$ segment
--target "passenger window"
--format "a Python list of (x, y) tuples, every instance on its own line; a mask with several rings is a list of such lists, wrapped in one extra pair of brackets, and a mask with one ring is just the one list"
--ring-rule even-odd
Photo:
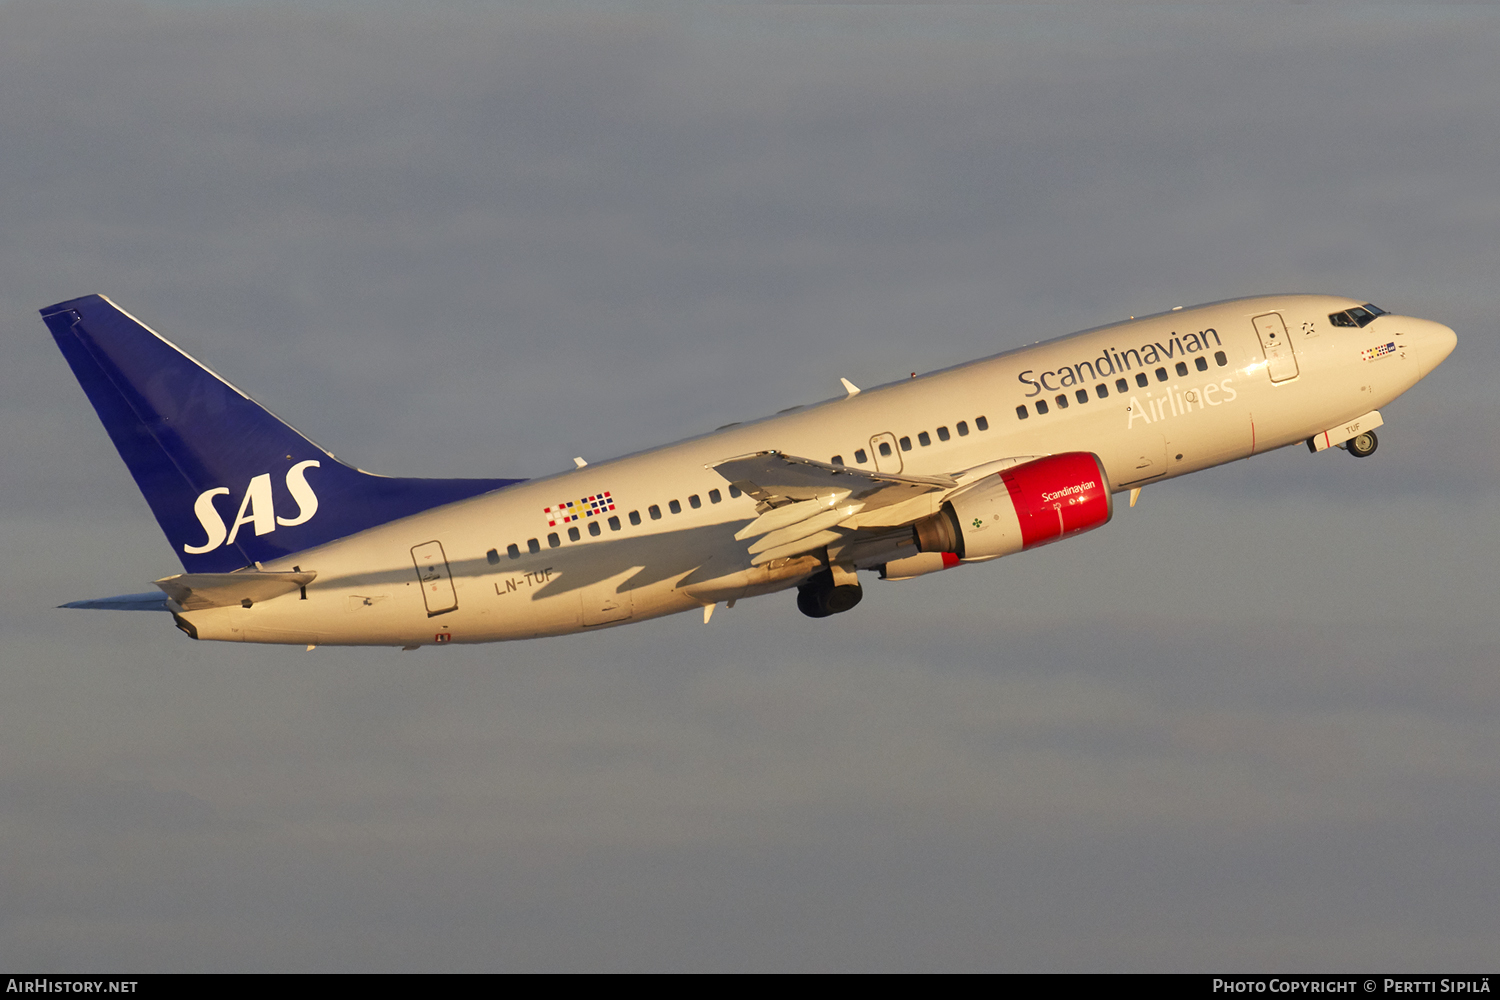
[(989, 427), (987, 419), (985, 416), (978, 416), (975, 420), (975, 427), (980, 431), (987, 431)]
[(1143, 372), (1136, 374), (1135, 379), (1138, 386), (1144, 388), (1150, 383), (1147, 375)]
[(1068, 397), (1064, 394), (1060, 394), (1055, 397), (1059, 409), (1066, 409), (1069, 405)]
[(742, 491), (738, 487), (731, 485), (729, 489), (730, 498), (737, 498), (742, 495)]
[(617, 531), (621, 530), (621, 523), (618, 516), (611, 516), (608, 520), (611, 531)]
[(937, 428), (937, 435), (940, 441), (946, 441), (950, 440), (950, 432), (946, 426), (941, 426)]
[(1128, 384), (1127, 380), (1123, 378), (1118, 378), (1115, 383), (1116, 391), (1122, 394), (1128, 392)]
[(659, 506), (653, 504), (648, 507), (649, 516), (654, 520), (658, 520), (662, 518), (662, 514)]
[(888, 442), (882, 442), (879, 446), (879, 451), (882, 457), (888, 457), (892, 455), (892, 450)]
[(568, 528), (568, 536), (570, 540), (576, 542), (580, 540), (580, 534), (579, 529), (575, 526)]
[(1214, 356), (1216, 364), (1221, 367), (1226, 366), (1227, 364), (1227, 357), (1224, 351), (1216, 351)]
[(638, 510), (634, 510), (629, 513), (628, 518), (630, 522), (633, 526), (637, 526), (641, 524), (641, 517)]
[(512, 559), (516, 559), (520, 557), (520, 551), (518, 545), (513, 543), (508, 546), (507, 553), (508, 557)]
[(701, 500), (699, 495), (690, 495), (689, 500), (689, 504), (693, 509), (697, 509), (701, 508)]
[(717, 504), (721, 502), (722, 498), (720, 491), (717, 489), (711, 489), (708, 494), (710, 502), (713, 504)]
[(841, 455), (835, 455), (830, 459), (830, 464), (837, 466), (842, 466), (845, 464)]
[(911, 438), (904, 436), (899, 439), (900, 446), (903, 451), (908, 451), (912, 450)]
[(1039, 415), (1046, 415), (1049, 411), (1048, 403), (1044, 400), (1037, 400), (1036, 405), (1037, 411)]
[(1199, 372), (1206, 371), (1209, 367), (1206, 358), (1199, 356), (1195, 358), (1195, 367)]
[(560, 546), (561, 542), (558, 533), (550, 533), (547, 537), (549, 546), (555, 548)]
[(964, 421), (959, 421), (956, 425), (956, 430), (959, 436), (967, 436), (969, 432), (968, 424)]
[(538, 539), (532, 538), (527, 541), (528, 551), (532, 554), (536, 554), (540, 552), (540, 544)]
[(1101, 399), (1107, 398), (1109, 394), (1107, 384), (1101, 383), (1095, 386), (1095, 390), (1096, 396)]
[(1089, 396), (1086, 389), (1075, 390), (1075, 395), (1079, 403), (1085, 403), (1089, 401)]
[(1164, 367), (1160, 367), (1155, 370), (1155, 374), (1159, 382), (1163, 382), (1167, 381), (1168, 377), (1167, 371)]
[(597, 520), (589, 521), (588, 528), (589, 534), (593, 537), (598, 537), (601, 533), (602, 530)]
[(1175, 366), (1176, 373), (1180, 376), (1187, 376), (1189, 371), (1186, 362), (1178, 361)]
[(499, 554), (497, 549), (491, 549), (486, 553), (486, 557), (489, 564), (494, 565), (499, 563), (500, 559)]
[(918, 442), (922, 447), (930, 446), (931, 440), (928, 432), (924, 431), (919, 433), (918, 438)]
[(1016, 410), (1017, 418), (1023, 420), (1029, 418), (1029, 408), (1024, 404), (1017, 406)]
[(668, 508), (672, 514), (677, 514), (681, 513), (681, 505), (679, 501), (674, 499), (669, 502)]
[(867, 461), (867, 453), (862, 449), (858, 449), (854, 454), (856, 463), (861, 464), (865, 464)]

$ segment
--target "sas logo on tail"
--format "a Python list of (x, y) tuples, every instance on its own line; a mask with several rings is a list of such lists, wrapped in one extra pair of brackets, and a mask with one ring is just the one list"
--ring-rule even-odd
[(299, 509), (294, 518), (283, 518), (275, 514), (270, 473), (255, 476), (250, 480), (233, 522), (227, 528), (214, 503), (215, 496), (230, 494), (229, 488), (219, 487), (205, 491), (198, 496), (194, 505), (194, 512), (206, 534), (206, 543), (200, 546), (184, 545), (184, 553), (203, 554), (226, 544), (233, 544), (242, 526), (253, 525), (256, 536), (273, 532), (277, 526), (291, 527), (306, 523), (316, 514), (320, 503), (305, 477), (306, 469), (320, 467), (319, 461), (309, 460), (292, 465), (285, 477), (286, 487)]

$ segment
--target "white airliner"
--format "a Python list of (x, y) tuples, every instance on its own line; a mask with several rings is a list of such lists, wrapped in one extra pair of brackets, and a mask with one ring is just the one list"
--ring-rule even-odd
[(850, 383), (834, 398), (640, 453), (534, 480), (422, 480), (379, 477), (345, 465), (102, 296), (87, 296), (41, 312), (187, 572), (155, 581), (158, 592), (71, 603), (64, 607), (167, 610), (192, 638), (268, 643), (417, 647), (561, 635), (693, 610), (708, 618), (717, 604), (795, 588), (798, 608), (813, 618), (849, 611), (861, 599), (860, 570), (895, 581), (1008, 555), (1102, 526), (1112, 517), (1114, 497), (1164, 480), (1296, 443), (1365, 457), (1375, 451), (1382, 408), (1442, 363), (1457, 343), (1451, 328), (1332, 295), (1281, 295), (1225, 301), (1109, 325), (864, 391)]

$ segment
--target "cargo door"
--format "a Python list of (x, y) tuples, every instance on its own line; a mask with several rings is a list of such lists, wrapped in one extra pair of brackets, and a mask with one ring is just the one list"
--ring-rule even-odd
[(1253, 323), (1267, 360), (1270, 380), (1274, 383), (1296, 378), (1299, 372), (1293, 345), (1287, 333), (1283, 319), (1277, 312), (1254, 317)]
[(451, 577), (449, 566), (441, 542), (434, 540), (413, 547), (411, 551), (429, 618), (456, 610), (457, 606), (456, 592)]
[(874, 436), (870, 439), (871, 453), (876, 465), (877, 471), (889, 473), (900, 473), (904, 467), (895, 435), (891, 433), (883, 433)]

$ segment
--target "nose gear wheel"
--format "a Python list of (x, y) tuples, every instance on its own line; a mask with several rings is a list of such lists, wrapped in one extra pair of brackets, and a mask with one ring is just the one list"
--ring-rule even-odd
[(1352, 455), (1359, 457), (1367, 457), (1375, 452), (1378, 446), (1378, 438), (1374, 431), (1368, 431), (1355, 436), (1346, 443), (1346, 450)]

